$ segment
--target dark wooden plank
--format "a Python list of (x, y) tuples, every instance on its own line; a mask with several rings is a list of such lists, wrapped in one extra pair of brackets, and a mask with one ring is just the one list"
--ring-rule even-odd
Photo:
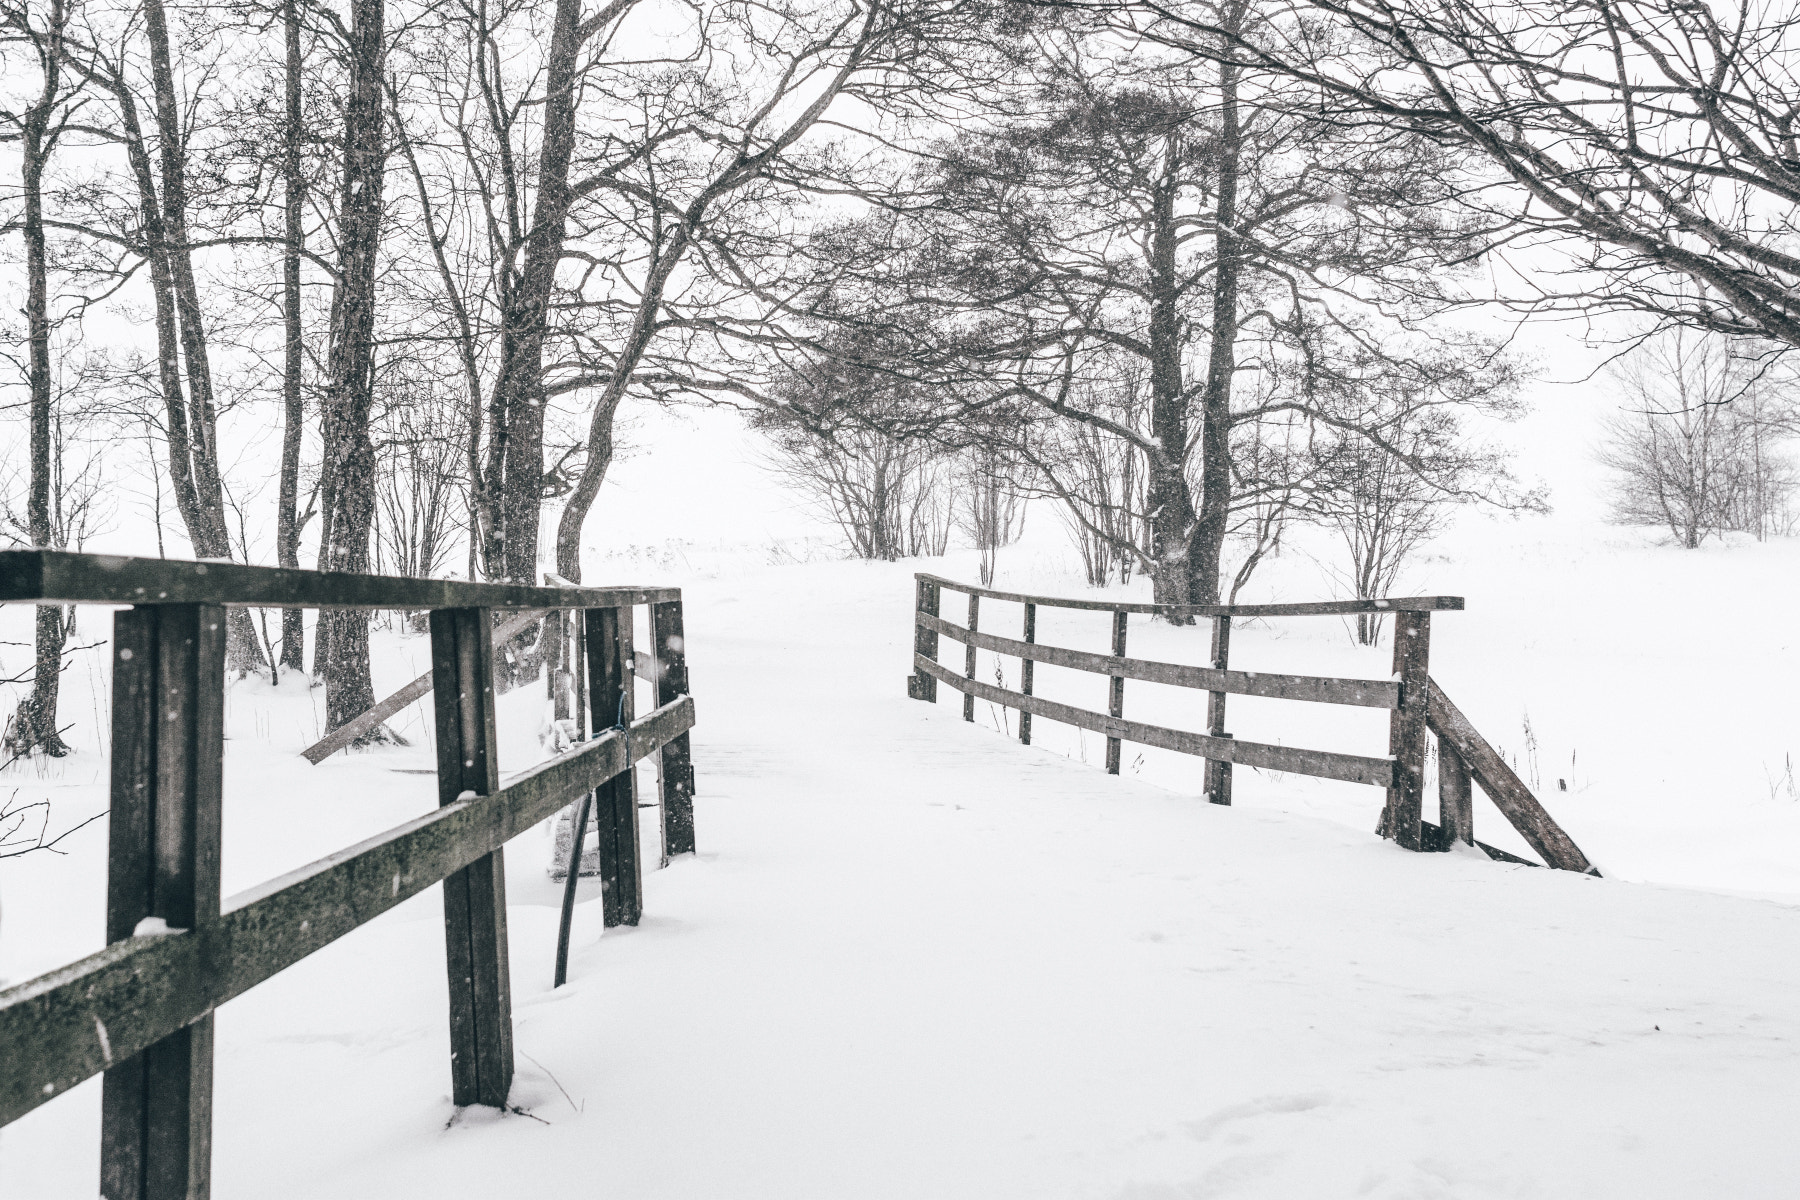
[[(204, 937), (219, 919), (225, 631), (226, 615), (218, 606), (192, 604), (130, 610), (115, 618), (116, 656), (115, 699), (138, 708), (122, 710), (112, 778), (114, 809), (122, 810), (109, 838), (108, 937), (114, 944), (136, 940), (134, 933), (145, 918)], [(203, 1200), (210, 1192), (213, 1017), (202, 1013), (110, 1065), (102, 1088), (102, 1194), (111, 1200)]]
[[(364, 734), (432, 691), (433, 672), (427, 671), (356, 718), (333, 730), (301, 753), (312, 765), (317, 765)], [(493, 640), (503, 643), (544, 615), (541, 611), (534, 610), (516, 615), (501, 623), (493, 632)]]
[[(971, 594), (968, 598), (967, 627), (972, 634), (978, 629), (979, 607), (979, 595)], [(974, 679), (976, 672), (977, 648), (972, 640), (965, 646), (965, 678)], [(967, 722), (974, 721), (974, 696), (970, 693), (965, 692), (963, 703), (963, 719)]]
[[(453, 1102), (460, 1107), (475, 1104), (504, 1108), (514, 1074), (503, 854), (497, 850), (474, 861), (445, 880), (443, 889), (450, 1004)], [(487, 609), (470, 608), (433, 611), (431, 621), (440, 808), (471, 796), (487, 796), (499, 791), (492, 665), (492, 621)]]
[(1218, 757), (1243, 765), (1383, 787), (1389, 786), (1393, 776), (1393, 760), (1210, 737), (1204, 735), (1133, 722), (962, 678), (935, 662), (916, 656), (915, 665), (955, 689), (970, 689), (978, 698), (1140, 744), (1156, 746), (1202, 757)]
[[(1116, 660), (1123, 660), (1126, 655), (1128, 613), (1116, 610), (1113, 614), (1112, 625), (1111, 656)], [(1125, 676), (1115, 674), (1110, 676), (1108, 689), (1109, 715), (1117, 720), (1123, 716), (1123, 693)], [(1106, 769), (1109, 774), (1119, 775), (1121, 755), (1121, 738), (1109, 737), (1106, 744)], [(975, 653), (972, 646), (969, 653)]]
[[(1206, 793), (1210, 804), (1231, 805), (1232, 763), (1222, 759), (1207, 759), (1204, 780)], [(1231, 617), (1226, 614), (1212, 617), (1211, 656), (1213, 669), (1221, 677), (1228, 676)], [(1226, 699), (1227, 689), (1216, 687), (1209, 689), (1208, 708), (1208, 732), (1213, 738), (1228, 739), (1232, 736), (1225, 731)]]
[[(497, 793), (455, 802), (230, 898), (217, 922), (198, 931), (123, 939), (96, 954), (0, 993), (0, 1125), (8, 1124), (34, 1108), (147, 1047), (477, 860), (484, 858), (625, 768), (624, 736), (608, 731), (576, 751), (525, 771)], [(632, 724), (634, 754), (654, 750), (694, 726), (694, 701), (686, 696)]]
[[(664, 852), (665, 858), (696, 852), (693, 801), (695, 783), (689, 736), (684, 733), (662, 748), (660, 762)], [(657, 703), (660, 708), (689, 693), (682, 603), (678, 600), (651, 606), (654, 675), (647, 676), (655, 682)]]
[(1400, 702), (1390, 715), (1390, 752), (1395, 762), (1394, 779), (1389, 788), (1383, 821), (1384, 834), (1406, 849), (1423, 850), (1421, 827), (1424, 785), (1424, 759), (1427, 741), (1427, 710), (1429, 702), (1429, 654), (1430, 618), (1428, 613), (1406, 612), (1394, 614), (1394, 675), (1400, 682)]
[(1464, 598), (1451, 596), (1411, 597), (1257, 605), (1165, 605), (1037, 596), (979, 587), (924, 573), (917, 573), (915, 579), (955, 591), (1005, 601), (1079, 610), (1157, 614), (1192, 618), (1220, 615), (1247, 617), (1264, 617), (1382, 613), (1406, 611), (1455, 611), (1464, 609)]
[(552, 587), (367, 575), (245, 565), (219, 561), (205, 562), (87, 554), (46, 550), (0, 551), (0, 601), (37, 600), (60, 603), (139, 604), (213, 603), (233, 606), (390, 608), (420, 610), (471, 606), (498, 609), (588, 608), (662, 602), (680, 598), (679, 589), (627, 587), (588, 588)]
[[(1024, 606), (1023, 625), (1023, 641), (1027, 646), (1036, 642), (1036, 605), (1027, 602)], [(1027, 696), (1033, 695), (1035, 660), (1028, 656), (1021, 656), (1021, 693)], [(1025, 745), (1031, 745), (1031, 727), (1032, 713), (1022, 710), (1019, 714), (1020, 742)]]
[(926, 613), (917, 617), (921, 628), (929, 630), (935, 639), (938, 633), (957, 641), (972, 641), (981, 648), (1067, 668), (1194, 689), (1304, 701), (1391, 709), (1398, 704), (1399, 685), (1393, 681), (1343, 679), (1227, 670), (1109, 656), (1022, 641), (985, 633), (975, 633)]
[(1513, 770), (1433, 681), (1430, 685), (1429, 720), (1431, 729), (1460, 756), (1493, 803), (1549, 866), (1582, 873), (1599, 874), (1568, 834), (1559, 826)]
[[(595, 832), (602, 884), (603, 923), (607, 927), (637, 924), (642, 912), (641, 852), (634, 775), (629, 769), (599, 787), (595, 807)], [(585, 615), (592, 723), (597, 730), (631, 724), (634, 708), (632, 681), (635, 662), (631, 609), (603, 608), (590, 610)], [(631, 755), (633, 762), (641, 759), (646, 750)]]
[[(939, 613), (940, 593), (938, 586), (923, 575), (915, 577), (915, 654), (935, 661), (938, 651), (938, 635), (923, 623), (924, 618), (936, 619)], [(907, 690), (909, 698), (931, 702), (936, 701), (936, 678), (926, 673), (917, 671), (908, 677)]]
[(1474, 845), (1471, 776), (1466, 762), (1450, 742), (1440, 736), (1438, 743), (1439, 753), (1439, 789), (1440, 823), (1445, 839), (1441, 849), (1448, 850), (1454, 841)]

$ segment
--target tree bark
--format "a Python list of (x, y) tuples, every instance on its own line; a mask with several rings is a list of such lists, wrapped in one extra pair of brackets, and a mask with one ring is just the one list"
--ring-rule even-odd
[[(1242, 136), (1237, 90), (1240, 68), (1229, 60), (1220, 64), (1220, 126), (1217, 157), (1213, 315), (1208, 366), (1201, 407), (1201, 503), (1194, 532), (1188, 604), (1218, 603), (1224, 542), (1228, 528), (1232, 488), (1230, 443), (1232, 390), (1236, 367), (1235, 349), (1240, 327), (1239, 292), (1245, 254), (1237, 232)], [(1227, 6), (1224, 26), (1233, 36), (1241, 29), (1244, 12), (1242, 3)]]
[(1182, 365), (1183, 343), (1177, 263), (1178, 232), (1175, 209), (1181, 148), (1179, 132), (1168, 135), (1163, 177), (1154, 195), (1149, 279), (1151, 300), (1149, 330), (1151, 402), (1150, 424), (1157, 451), (1149, 455), (1147, 498), (1151, 516), (1152, 556), (1156, 564), (1153, 588), (1156, 603), (1181, 605), (1192, 603), (1190, 554), (1194, 536), (1194, 513), (1189, 485), (1183, 469), (1190, 430)]
[[(284, 0), (283, 13), (286, 57), (283, 177), (284, 189), (283, 309), (285, 338), (283, 372), (283, 433), (277, 513), (277, 561), (281, 567), (297, 568), (301, 532), (298, 508), (299, 474), (304, 416), (302, 385), (303, 352), (301, 314), (301, 258), (304, 246), (303, 211), (305, 184), (301, 154), (302, 119), (301, 102), (301, 31), (297, 0)], [(285, 669), (304, 670), (304, 610), (288, 609), (282, 611), (280, 665)]]
[[(168, 279), (187, 384), (187, 450), (192, 462), (192, 485), (201, 528), (189, 527), (199, 558), (231, 558), (216, 433), (216, 411), (208, 345), (189, 244), (187, 213), (185, 131), (176, 95), (163, 0), (144, 0), (145, 30), (149, 47), (161, 177), (162, 232)], [(227, 665), (241, 672), (268, 668), (248, 609), (232, 608), (227, 615)]]
[[(339, 205), (339, 263), (333, 298), (327, 389), (322, 417), (324, 449), (320, 486), (322, 520), (318, 566), (324, 570), (367, 572), (375, 498), (375, 462), (370, 430), (374, 363), (375, 271), (382, 214), (384, 21), (383, 0), (353, 0), (349, 50), (350, 80), (344, 107), (343, 177)], [(318, 627), (315, 663), (326, 682), (327, 728), (336, 728), (372, 707), (375, 701), (369, 660), (368, 615), (365, 610), (323, 610)], [(359, 742), (392, 736), (380, 730)]]
[[(61, 36), (65, 15), (62, 0), (52, 0), (47, 43), (40, 51), (43, 79), (39, 100), (20, 119), (24, 205), (22, 231), (26, 249), (29, 428), (28, 533), (35, 547), (53, 547), (56, 537), (51, 518), (52, 467), (51, 422), (54, 396), (51, 365), (46, 242), (42, 198), (43, 172), (56, 140), (49, 123), (60, 98)], [(37, 606), (35, 625), (33, 690), (17, 707), (5, 749), (9, 758), (39, 751), (59, 758), (69, 752), (57, 729), (60, 676), (65, 642), (64, 614), (60, 606)]]

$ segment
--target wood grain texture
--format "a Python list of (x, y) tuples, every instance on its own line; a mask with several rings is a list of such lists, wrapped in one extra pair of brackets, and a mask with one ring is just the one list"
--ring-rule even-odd
[[(448, 976), (453, 1103), (459, 1106), (477, 1104), (505, 1108), (514, 1068), (503, 852), (495, 851), (476, 859), (444, 880), (443, 894)], [(490, 796), (499, 790), (493, 678), (492, 621), (488, 609), (435, 610), (430, 617), (440, 807), (473, 796)]]
[(1228, 670), (1111, 656), (1050, 646), (967, 630), (928, 613), (915, 618), (935, 638), (940, 634), (957, 641), (972, 641), (979, 647), (1025, 659), (1105, 675), (1112, 675), (1192, 689), (1305, 701), (1391, 709), (1398, 704), (1399, 685), (1393, 681), (1344, 679)]
[(1245, 765), (1383, 787), (1390, 785), (1393, 773), (1392, 760), (1225, 739), (1124, 720), (966, 679), (920, 656), (915, 659), (915, 666), (957, 690), (968, 689), (980, 699), (1121, 739), (1203, 757), (1215, 757)]
[[(939, 613), (940, 591), (937, 585), (924, 576), (915, 576), (915, 607), (916, 613), (914, 654), (935, 661), (939, 644), (937, 633), (923, 623), (922, 618), (936, 619)], [(936, 679), (923, 671), (916, 671), (908, 677), (907, 692), (909, 698), (930, 702), (936, 702)]]
[(199, 603), (297, 608), (383, 608), (421, 610), (469, 607), (500, 609), (592, 608), (662, 602), (681, 598), (677, 588), (610, 587), (606, 588), (550, 587), (369, 575), (235, 564), (33, 550), (0, 551), (0, 602), (36, 600), (52, 603), (96, 603), (146, 605)]
[[(140, 920), (159, 917), (168, 927), (207, 933), (219, 919), (222, 785), (225, 612), (213, 604), (131, 609), (115, 617), (115, 702), (129, 704), (116, 728), (112, 803), (118, 817), (109, 834), (108, 937), (115, 944), (131, 941)], [(101, 1092), (101, 1194), (109, 1200), (203, 1200), (210, 1192), (213, 1019), (203, 1013), (125, 1057), (103, 1045), (112, 1057)]]
[(1456, 611), (1465, 608), (1463, 597), (1449, 596), (1414, 597), (1260, 605), (1164, 605), (1036, 596), (979, 587), (925, 573), (916, 573), (915, 578), (940, 588), (1005, 601), (1079, 610), (1167, 615), (1182, 618), (1222, 615), (1253, 617), (1340, 615), (1410, 611)]
[[(1036, 643), (1036, 604), (1026, 603), (1023, 609), (1023, 642), (1027, 647)], [(1027, 654), (1021, 654), (1021, 693), (1028, 696), (1033, 695), (1035, 660)], [(1032, 713), (1022, 710), (1019, 714), (1019, 733), (1021, 744), (1030, 746)]]
[[(607, 927), (638, 924), (642, 910), (641, 844), (636, 804), (635, 772), (627, 771), (599, 786), (595, 804), (595, 833), (602, 884), (603, 923)], [(633, 684), (635, 663), (631, 610), (615, 608), (590, 609), (585, 615), (586, 652), (590, 679), (591, 720), (596, 730), (632, 723), (635, 701)], [(642, 760), (650, 751), (631, 746), (633, 761)]]
[(1394, 615), (1393, 652), (1394, 675), (1400, 680), (1400, 702), (1390, 715), (1390, 754), (1395, 760), (1394, 781), (1389, 788), (1383, 823), (1385, 835), (1409, 851), (1425, 849), (1421, 830), (1429, 689), (1430, 614), (1404, 611)]
[[(1204, 775), (1206, 793), (1210, 803), (1227, 806), (1231, 804), (1232, 780), (1232, 764), (1228, 761), (1208, 758)], [(1354, 696), (1361, 703), (1369, 693), (1367, 689), (1352, 681), (1325, 680), (1312, 682), (1314, 686), (1309, 688), (1300, 683), (1300, 677), (1285, 677), (1289, 698), (1309, 698), (1303, 692), (1316, 696), (1325, 691)], [(1210, 646), (1212, 668), (1222, 677), (1231, 678), (1228, 668), (1232, 617), (1218, 614), (1212, 618)], [(1230, 737), (1225, 728), (1227, 688), (1219, 687), (1208, 688), (1208, 731), (1211, 736), (1222, 739)], [(1352, 684), (1347, 690), (1336, 686), (1345, 683)], [(1327, 688), (1317, 688), (1318, 683), (1327, 684)]]
[(1449, 741), (1439, 736), (1439, 785), (1440, 825), (1445, 839), (1440, 849), (1448, 850), (1455, 841), (1474, 845), (1471, 774), (1462, 756)]
[[(1111, 657), (1116, 661), (1125, 661), (1127, 647), (1127, 625), (1129, 614), (1122, 612), (1114, 612), (1112, 619)], [(1113, 674), (1109, 676), (1108, 693), (1108, 712), (1113, 719), (1122, 718), (1125, 676)], [(1118, 737), (1109, 737), (1107, 741), (1105, 766), (1108, 773), (1116, 775), (1120, 772), (1122, 743)]]
[[(202, 930), (125, 939), (68, 966), (0, 992), (0, 1126), (163, 1038), (535, 827), (581, 794), (625, 770), (624, 735), (609, 731), (580, 749), (526, 771), (493, 795), (460, 800), (232, 897), (217, 921)], [(631, 744), (638, 755), (661, 746), (695, 725), (693, 699), (686, 696), (632, 724)]]
[(1472, 775), (1497, 808), (1547, 864), (1560, 869), (1598, 875), (1597, 871), (1565, 831), (1559, 826), (1518, 776), (1434, 682), (1430, 684), (1429, 723), (1442, 745), (1447, 742), (1467, 765)]
[[(693, 804), (695, 781), (689, 736), (683, 733), (662, 748), (660, 763), (664, 858), (696, 852)], [(668, 704), (689, 693), (683, 612), (680, 600), (651, 606), (652, 639), (655, 650), (651, 659), (652, 673), (644, 676), (654, 681), (658, 707)], [(639, 675), (646, 674), (640, 664)]]

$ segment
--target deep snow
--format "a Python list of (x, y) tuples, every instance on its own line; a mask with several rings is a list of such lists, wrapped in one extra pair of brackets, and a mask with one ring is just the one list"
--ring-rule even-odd
[[(1409, 590), (1466, 593), (1470, 610), (1437, 618), (1432, 670), (1487, 735), (1518, 755), (1523, 712), (1537, 730), (1539, 777), (1574, 777), (1544, 800), (1612, 879), (1598, 881), (1456, 855), (1409, 855), (1371, 837), (1379, 792), (1240, 770), (1234, 809), (1199, 802), (1199, 762), (1128, 747), (1125, 779), (1100, 773), (1100, 748), (1040, 720), (1030, 750), (999, 736), (993, 712), (966, 726), (953, 695), (933, 708), (904, 699), (913, 567), (828, 562), (774, 567), (685, 547), (589, 571), (608, 582), (673, 576), (687, 587), (701, 855), (649, 876), (644, 925), (602, 935), (592, 895), (579, 911), (569, 988), (548, 991), (557, 893), (546, 877), (547, 830), (516, 840), (508, 854), (519, 1076), (513, 1098), (529, 1117), (450, 1108), (439, 899), (428, 892), (220, 1011), (214, 1195), (274, 1197), (603, 1193), (638, 1198), (1379, 1196), (1788, 1196), (1800, 1164), (1791, 1124), (1800, 1104), (1800, 960), (1800, 805), (1761, 776), (1791, 743), (1795, 654), (1783, 607), (1797, 546), (1734, 546), (1685, 557), (1631, 533), (1506, 525), (1465, 530), (1458, 557), (1426, 563)], [(303, 765), (316, 696), (250, 684), (230, 695), (225, 864), (229, 893), (407, 818), (434, 803), (428, 744)], [(99, 945), (105, 836), (97, 826), (74, 837), (68, 858), (36, 856), (0, 866), (0, 974), (17, 981)], [(0, 1193), (5, 1199), (93, 1195), (99, 1086), (93, 1082), (0, 1132)], [(1324, 621), (1240, 629), (1233, 659), (1248, 668), (1386, 676), (1386, 651), (1353, 648), (1340, 624)], [(1380, 754), (1381, 715), (1231, 699), (1239, 734)], [(103, 804), (104, 761), (87, 753), (5, 782), (55, 794), (59, 821)], [(1067, 560), (1040, 541), (1005, 559), (1008, 586), (1068, 592)], [(517, 692), (502, 703), (503, 773), (533, 761), (539, 701)], [(1127, 715), (1192, 723), (1204, 699), (1130, 683)], [(1132, 652), (1199, 662), (1205, 634), (1137, 623)], [(1041, 626), (1041, 639), (1102, 649), (1105, 617), (1066, 613)], [(383, 639), (380, 684), (417, 673), (424, 639)], [(1316, 567), (1295, 552), (1265, 580), (1290, 595), (1317, 595)], [(1096, 702), (1101, 684), (1040, 667), (1040, 691)], [(982, 626), (1009, 632), (1017, 616), (992, 603)], [(1511, 846), (1484, 804), (1477, 834)], [(70, 704), (104, 709), (88, 692), (76, 667)], [(967, 579), (970, 562), (925, 565)]]

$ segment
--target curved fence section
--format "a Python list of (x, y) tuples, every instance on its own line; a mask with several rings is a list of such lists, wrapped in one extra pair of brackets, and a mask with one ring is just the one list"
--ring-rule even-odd
[[(1442, 596), (1256, 605), (1175, 606), (1029, 595), (984, 588), (920, 572), (916, 577), (914, 672), (907, 682), (909, 697), (935, 702), (939, 682), (963, 694), (963, 719), (973, 721), (976, 699), (1018, 711), (1021, 743), (1030, 744), (1034, 715), (1102, 734), (1107, 738), (1107, 771), (1119, 773), (1122, 744), (1129, 741), (1206, 759), (1205, 791), (1211, 803), (1230, 804), (1234, 764), (1381, 787), (1386, 796), (1378, 832), (1412, 850), (1447, 850), (1457, 841), (1478, 846), (1495, 858), (1527, 862), (1473, 839), (1471, 780), (1477, 782), (1536, 852), (1552, 867), (1599, 874), (1504, 761), (1442, 693), (1428, 673), (1432, 614), (1462, 610), (1462, 597)], [(1394, 675), (1386, 681), (1237, 671), (1228, 665), (1233, 618), (1276, 618), (1384, 614), (1394, 616)], [(1238, 740), (1225, 730), (1226, 698), (1231, 694), (1382, 709), (1390, 711), (1388, 754), (1365, 756)], [(1167, 663), (1126, 656), (1128, 620), (1135, 613), (1211, 621), (1210, 667)], [(1209, 692), (1207, 729), (1186, 731), (1124, 719), (1124, 684), (1131, 679)], [(1111, 654), (1044, 645), (1037, 641), (1037, 610), (1043, 607), (1111, 613)], [(1035, 696), (1035, 666), (1041, 663), (1109, 678), (1109, 711), (1102, 713)], [(978, 649), (1020, 659), (1020, 690), (1014, 691), (975, 679)], [(1001, 636), (980, 629), (982, 598), (1023, 605), (1022, 637)], [(1425, 764), (1431, 736), (1436, 736), (1439, 759), (1439, 823), (1424, 821)], [(957, 625), (942, 615), (942, 593), (947, 590), (967, 596), (967, 623)], [(961, 675), (938, 661), (941, 638), (964, 644)]]

